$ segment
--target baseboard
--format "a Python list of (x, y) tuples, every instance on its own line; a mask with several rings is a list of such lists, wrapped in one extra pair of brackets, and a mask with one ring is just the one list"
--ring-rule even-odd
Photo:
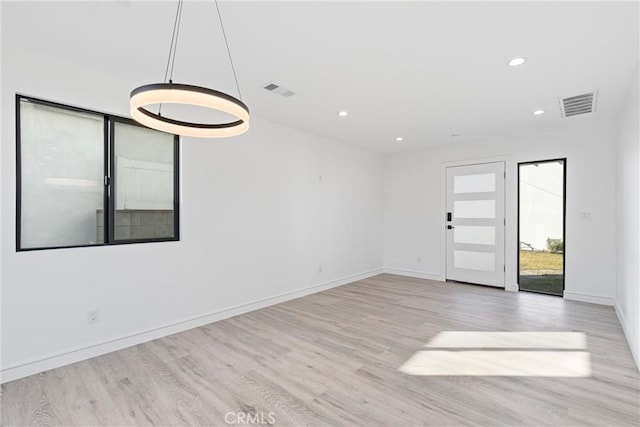
[(505, 287), (505, 291), (514, 292), (519, 292), (519, 288), (518, 284), (515, 284), (511, 285), (506, 285)]
[(107, 341), (97, 343), (87, 346), (53, 354), (40, 358), (20, 363), (4, 368), (0, 372), (0, 383), (3, 383), (88, 359), (125, 348), (201, 326), (262, 308), (277, 304), (350, 283), (383, 273), (383, 268), (378, 268), (325, 282), (301, 289), (254, 301), (244, 304), (176, 322)]
[(445, 281), (444, 276), (434, 273), (419, 271), (398, 268), (384, 267), (383, 269), (385, 273), (404, 276), (433, 280), (438, 281)]
[(616, 314), (621, 325), (629, 347), (631, 351), (634, 360), (639, 371), (640, 371), (640, 354), (638, 353), (638, 349), (639, 343), (632, 339), (631, 331), (628, 328), (628, 324), (624, 315), (617, 302), (614, 305)]
[(569, 300), (591, 303), (604, 305), (611, 306), (615, 306), (615, 299), (612, 297), (608, 297), (600, 295), (591, 294), (578, 292), (567, 291), (565, 290), (563, 294), (563, 298)]

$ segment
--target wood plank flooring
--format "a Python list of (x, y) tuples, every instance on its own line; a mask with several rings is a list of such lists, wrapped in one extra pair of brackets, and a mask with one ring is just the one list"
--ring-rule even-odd
[[(384, 274), (112, 353), (1, 385), (1, 425), (251, 425), (260, 424), (325, 426), (508, 425), (527, 426), (640, 425), (639, 404), (639, 377), (613, 308), (569, 301), (557, 297), (524, 293), (511, 293), (496, 289), (402, 277)], [(586, 378), (527, 377), (409, 376), (397, 369), (435, 335), (443, 331), (570, 331), (586, 333), (593, 374)]]

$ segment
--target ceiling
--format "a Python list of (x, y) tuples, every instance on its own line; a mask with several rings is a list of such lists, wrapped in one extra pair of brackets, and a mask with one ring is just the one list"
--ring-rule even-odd
[[(571, 122), (607, 120), (616, 116), (638, 61), (638, 2), (269, 2), (222, 1), (220, 6), (243, 97), (254, 115), (286, 126), (384, 152), (414, 149), (489, 138), (494, 136), (561, 127)], [(137, 85), (163, 80), (177, 2), (117, 1), (105, 2), (3, 3), (3, 25), (12, 36), (11, 43), (110, 72)], [(185, 2), (173, 81), (203, 85), (237, 95), (213, 1)], [(562, 119), (557, 98), (595, 89), (600, 90), (595, 114)], [(262, 88), (271, 81), (295, 92), (293, 97), (281, 97)], [(507, 62), (518, 55), (529, 59), (520, 67), (507, 67)], [(541, 116), (531, 115), (537, 108), (547, 111)], [(348, 110), (348, 117), (338, 117), (339, 110)]]

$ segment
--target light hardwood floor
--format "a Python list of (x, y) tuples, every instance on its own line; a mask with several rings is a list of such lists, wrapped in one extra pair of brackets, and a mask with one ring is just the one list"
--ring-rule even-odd
[[(230, 425), (224, 420), (227, 413), (248, 413), (279, 425), (332, 425), (399, 426), (430, 425), (558, 425), (639, 426), (639, 377), (613, 308), (569, 301), (556, 297), (526, 293), (511, 293), (484, 287), (428, 281), (385, 274), (253, 312), (2, 385), (1, 425)], [(593, 375), (585, 378), (527, 377), (409, 376), (397, 369), (429, 340), (440, 331), (571, 331), (587, 333)], [(237, 415), (227, 415), (227, 421), (236, 422)]]

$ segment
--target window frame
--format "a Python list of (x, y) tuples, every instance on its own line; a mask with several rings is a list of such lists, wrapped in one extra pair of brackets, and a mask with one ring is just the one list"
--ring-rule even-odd
[[(16, 217), (15, 222), (16, 242), (16, 252), (21, 252), (45, 250), (109, 246), (130, 244), (180, 241), (180, 139), (179, 135), (173, 135), (173, 210), (174, 214), (173, 229), (173, 237), (146, 238), (132, 239), (115, 239), (114, 221), (115, 217), (115, 183), (118, 178), (115, 169), (115, 123), (121, 123), (147, 129), (150, 129), (134, 121), (133, 119), (89, 109), (73, 106), (16, 93), (15, 98), (16, 136)], [(104, 242), (92, 244), (84, 244), (80, 245), (33, 247), (25, 248), (21, 247), (22, 190), (21, 118), (19, 113), (22, 100), (32, 103), (102, 117), (104, 129), (103, 142), (103, 200)]]
[[(517, 165), (517, 225), (517, 262), (516, 267), (518, 288), (518, 292), (526, 292), (545, 295), (564, 297), (564, 292), (566, 289), (566, 250), (567, 210), (567, 157), (560, 157), (542, 160), (518, 162)], [(521, 206), (520, 176), (521, 166), (546, 163), (559, 162), (563, 162), (563, 199), (562, 203), (563, 211), (562, 221), (563, 227), (563, 233), (562, 237), (563, 243), (563, 259), (562, 288), (563, 294), (559, 295), (522, 289), (521, 290), (519, 285), (521, 268), (520, 265), (520, 245), (520, 225)]]

